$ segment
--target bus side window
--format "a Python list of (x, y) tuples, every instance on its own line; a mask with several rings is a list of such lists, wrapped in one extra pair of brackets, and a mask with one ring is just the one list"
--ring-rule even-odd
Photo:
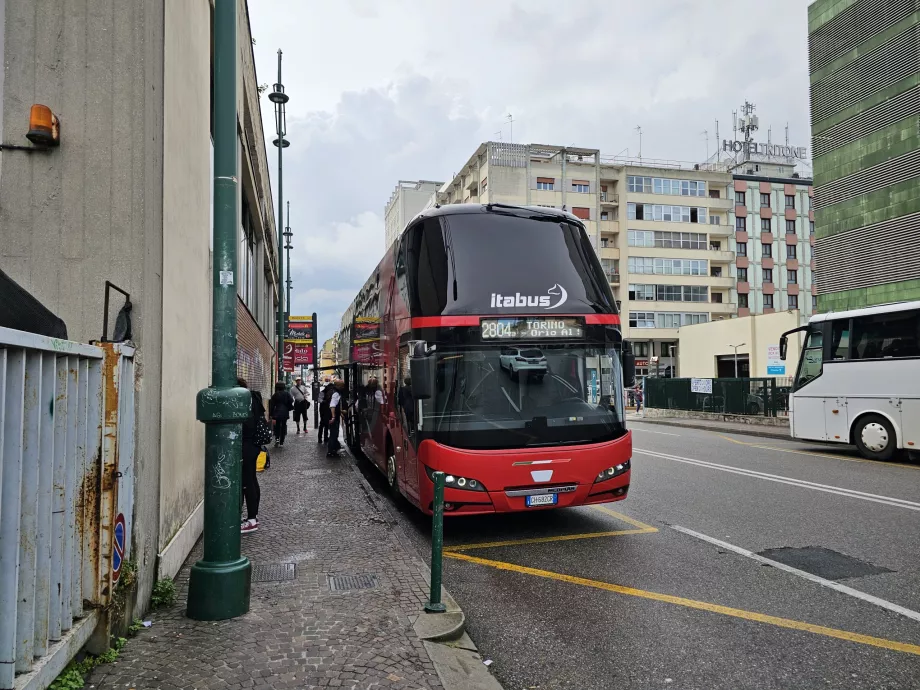
[(850, 320), (832, 321), (831, 346), (831, 360), (835, 361), (849, 359), (850, 330)]
[(854, 318), (853, 334), (854, 338), (853, 359), (860, 359), (920, 357), (920, 311), (905, 311)]

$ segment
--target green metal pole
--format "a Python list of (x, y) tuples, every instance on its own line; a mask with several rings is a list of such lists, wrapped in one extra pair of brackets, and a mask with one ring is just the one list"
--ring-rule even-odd
[(428, 613), (441, 613), (446, 611), (446, 606), (441, 601), (442, 573), (443, 527), (445, 474), (439, 471), (433, 472), (434, 487), (432, 534), (431, 574), (430, 579), (430, 599), (423, 609)]
[(250, 599), (251, 565), (247, 558), (241, 556), (240, 510), (241, 498), (241, 422), (247, 418), (251, 408), (249, 391), (237, 386), (237, 321), (236, 314), (238, 153), (237, 130), (237, 0), (216, 0), (214, 19), (214, 193), (214, 246), (212, 338), (212, 386), (199, 391), (196, 402), (197, 419), (205, 424), (204, 551), (202, 559), (191, 568), (186, 615), (195, 620), (222, 620), (242, 615), (249, 611)]
[[(284, 368), (283, 361), (285, 321), (284, 287), (283, 280), (284, 275), (283, 254), (283, 231), (284, 227), (283, 216), (283, 150), (285, 146), (284, 117), (281, 109), (283, 105), (278, 103), (276, 120), (278, 156), (278, 209), (277, 238), (278, 258), (277, 263), (278, 279), (277, 283), (278, 297), (277, 327), (278, 331), (278, 372), (277, 381), (284, 380)], [(278, 49), (278, 81), (275, 89), (281, 90), (282, 81), (282, 51)]]

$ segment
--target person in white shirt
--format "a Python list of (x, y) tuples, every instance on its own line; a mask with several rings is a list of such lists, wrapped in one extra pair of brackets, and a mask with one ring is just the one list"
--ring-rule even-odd
[(329, 439), (327, 457), (338, 457), (338, 452), (341, 447), (339, 440), (339, 436), (342, 414), (344, 406), (344, 380), (336, 378), (333, 383), (334, 387), (331, 397), (330, 404)]
[(300, 425), (302, 419), (304, 428), (303, 433), (307, 434), (307, 411), (310, 405), (307, 399), (308, 389), (300, 376), (295, 379), (295, 385), (289, 390), (294, 400), (294, 406), (293, 413), (296, 426), (296, 434), (301, 434)]

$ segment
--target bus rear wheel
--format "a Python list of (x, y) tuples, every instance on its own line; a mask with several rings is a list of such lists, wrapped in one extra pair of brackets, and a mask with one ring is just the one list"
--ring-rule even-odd
[(859, 420), (854, 430), (854, 443), (865, 458), (883, 461), (890, 460), (894, 455), (896, 448), (896, 434), (890, 422), (885, 418), (879, 415), (868, 415)]

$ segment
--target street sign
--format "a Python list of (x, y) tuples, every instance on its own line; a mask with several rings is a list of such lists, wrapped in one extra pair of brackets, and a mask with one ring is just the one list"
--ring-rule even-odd
[(712, 379), (705, 379), (691, 378), (691, 383), (690, 385), (692, 393), (697, 393), (712, 394)]
[(112, 582), (118, 582), (120, 575), (120, 571), (124, 558), (126, 539), (126, 524), (124, 515), (120, 513), (116, 518), (113, 530)]

